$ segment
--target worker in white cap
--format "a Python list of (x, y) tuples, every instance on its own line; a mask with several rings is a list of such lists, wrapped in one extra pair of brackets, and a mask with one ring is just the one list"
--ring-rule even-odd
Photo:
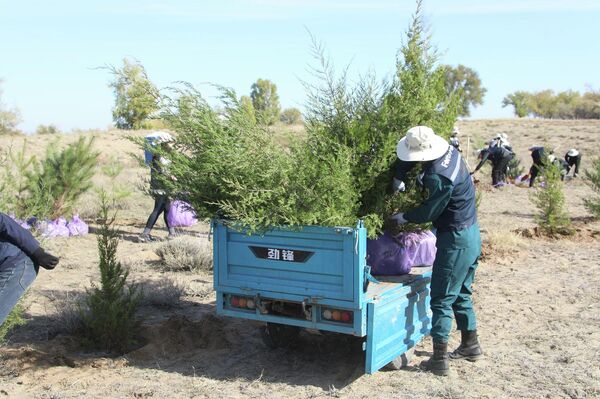
[(493, 139), (489, 141), (489, 148), (499, 147), (506, 148), (508, 151), (513, 152), (512, 147), (509, 141), (508, 136), (506, 133), (498, 133)]
[[(447, 375), (449, 371), (449, 359), (467, 359), (473, 361), (482, 356), (477, 334), (476, 318), (471, 297), (471, 287), (481, 251), (481, 241), (475, 203), (475, 189), (467, 166), (459, 152), (443, 138), (435, 134), (431, 128), (424, 126), (418, 126), (410, 129), (397, 145), (397, 155), (400, 160), (395, 178), (399, 181), (403, 181), (407, 173), (417, 165), (421, 165), (423, 174), (422, 183), (428, 194), (428, 198), (419, 206), (406, 212), (393, 215), (391, 219), (399, 224), (432, 222), (437, 231), (437, 252), (433, 267), (431, 283), (431, 295), (433, 355), (428, 364), (429, 370), (438, 375)], [(461, 345), (449, 355), (447, 347), (453, 316), (461, 333)]]
[(453, 129), (451, 136), (449, 141), (450, 145), (454, 146), (459, 152), (463, 152), (462, 151), (460, 147), (460, 142), (458, 137), (460, 133), (458, 126), (454, 126)]
[(565, 154), (564, 158), (568, 166), (567, 175), (574, 169), (573, 177), (578, 177), (581, 160), (581, 154), (576, 148), (572, 148)]

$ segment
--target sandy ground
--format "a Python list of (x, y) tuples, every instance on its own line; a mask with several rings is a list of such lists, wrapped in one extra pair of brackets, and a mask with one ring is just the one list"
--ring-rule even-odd
[[(138, 244), (134, 239), (142, 227), (152, 202), (137, 190), (121, 212), (118, 226), (123, 238), (119, 249), (120, 259), (131, 267), (131, 278), (149, 287), (160, 282), (175, 282), (183, 291), (180, 301), (142, 307), (144, 345), (121, 358), (83, 351), (72, 336), (60, 333), (66, 322), (58, 310), (74, 302), (97, 277), (97, 253), (95, 236), (47, 241), (44, 245), (62, 256), (61, 265), (53, 272), (42, 271), (25, 301), (27, 324), (14, 330), (7, 345), (0, 347), (0, 396), (43, 398), (140, 398), (154, 397), (211, 398), (215, 397), (300, 398), (336, 397), (351, 398), (600, 398), (600, 223), (590, 220), (581, 200), (593, 192), (579, 179), (566, 183), (567, 205), (578, 231), (574, 237), (560, 240), (521, 237), (516, 231), (533, 227), (535, 210), (529, 200), (530, 190), (512, 186), (492, 190), (487, 174), (479, 173), (483, 195), (479, 214), (485, 241), (485, 256), (478, 269), (474, 291), (481, 340), (486, 356), (478, 363), (452, 362), (453, 374), (446, 378), (431, 376), (418, 366), (430, 356), (430, 339), (419, 345), (410, 367), (400, 371), (381, 371), (373, 375), (364, 375), (364, 357), (354, 341), (343, 337), (302, 334), (299, 342), (289, 349), (268, 350), (261, 341), (258, 323), (215, 316), (211, 273), (166, 272), (157, 267), (156, 244)], [(563, 154), (570, 147), (578, 147), (584, 154), (583, 168), (589, 164), (591, 154), (600, 155), (600, 121), (581, 121), (506, 120), (461, 122), (464, 148), (467, 135), (471, 137), (471, 148), (499, 132), (507, 132), (525, 168), (531, 164), (526, 148), (534, 144), (545, 144)], [(136, 188), (145, 172), (127, 154), (136, 150), (116, 132), (98, 134), (97, 145), (103, 152), (102, 163), (110, 162), (110, 152), (127, 167), (119, 180)], [(90, 218), (97, 208), (92, 194), (81, 203), (81, 213)], [(184, 232), (206, 243), (207, 225), (199, 225)], [(35, 138), (34, 151), (44, 147), (50, 137)], [(455, 331), (450, 346), (458, 345), (459, 336)], [(7, 138), (0, 138), (0, 146), (7, 146)], [(97, 184), (107, 184), (107, 180), (99, 176)]]

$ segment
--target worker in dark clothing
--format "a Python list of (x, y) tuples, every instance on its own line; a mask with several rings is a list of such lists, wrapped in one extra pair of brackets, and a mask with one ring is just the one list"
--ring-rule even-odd
[(514, 158), (515, 154), (505, 147), (499, 145), (497, 146), (485, 148), (480, 151), (479, 156), (480, 161), (479, 163), (471, 174), (476, 173), (488, 160), (492, 162), (492, 183), (495, 188), (506, 183), (506, 173), (509, 162)]
[(40, 266), (46, 269), (54, 269), (60, 260), (44, 250), (30, 232), (22, 227), (6, 214), (0, 212), (0, 325), (3, 323), (26, 290), (32, 284), (36, 277)]
[(458, 136), (460, 133), (459, 129), (456, 125), (453, 129), (451, 136), (449, 141), (450, 145), (454, 146), (459, 152), (463, 152), (462, 151), (460, 147), (460, 142)]
[[(418, 126), (409, 130), (404, 138), (399, 141), (397, 148), (397, 154), (402, 164), (397, 170), (401, 172), (395, 176), (395, 180), (402, 181), (408, 172), (417, 164), (422, 163), (422, 182), (428, 193), (428, 198), (419, 206), (407, 212), (394, 215), (390, 218), (398, 224), (432, 222), (436, 230), (437, 242), (437, 251), (432, 273), (430, 306), (432, 311), (431, 335), (433, 339), (433, 354), (428, 363), (429, 370), (438, 375), (447, 375), (449, 371), (449, 359), (466, 359), (474, 361), (483, 355), (478, 341), (476, 319), (471, 296), (472, 292), (471, 287), (481, 251), (481, 241), (475, 203), (475, 189), (467, 166), (458, 151), (426, 126)], [(461, 334), (461, 345), (448, 356), (447, 343), (452, 326), (453, 314)]]
[(535, 146), (528, 148), (530, 149), (533, 162), (529, 172), (530, 178), (529, 187), (532, 187), (538, 174), (541, 172), (544, 166), (547, 161), (547, 158), (544, 147), (540, 146)]
[(564, 157), (565, 161), (568, 165), (567, 176), (574, 167), (574, 172), (573, 177), (578, 177), (581, 160), (581, 154), (578, 150), (573, 148), (566, 153)]
[[(167, 171), (170, 160), (155, 152), (153, 152), (150, 166), (151, 170), (150, 185), (150, 192), (154, 198), (154, 207), (148, 218), (146, 225), (142, 233), (137, 240), (140, 242), (147, 242), (156, 240), (150, 233), (161, 213), (163, 214), (165, 224), (168, 230), (168, 238), (172, 238), (176, 236), (175, 228), (170, 226), (168, 218), (170, 203), (170, 199), (167, 195), (163, 180), (167, 175)], [(172, 136), (168, 133), (164, 132), (159, 132), (155, 141), (155, 145), (160, 145), (165, 152), (170, 150), (170, 144), (173, 140)]]

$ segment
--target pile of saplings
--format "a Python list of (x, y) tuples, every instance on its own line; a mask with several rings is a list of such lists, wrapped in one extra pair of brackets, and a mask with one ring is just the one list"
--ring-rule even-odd
[[(374, 77), (368, 76), (351, 86), (345, 74), (337, 77), (319, 45), (315, 45), (315, 55), (320, 65), (314, 70), (319, 78), (317, 84), (306, 84), (309, 99), (305, 117), (307, 135), (285, 147), (276, 143), (270, 130), (256, 122), (231, 89), (220, 88), (223, 111), (217, 113), (192, 86), (179, 88), (171, 97), (166, 97), (163, 117), (177, 136), (174, 150), (167, 155), (172, 161), (169, 172), (177, 178), (165, 180), (173, 194), (191, 203), (200, 218), (219, 218), (252, 232), (259, 232), (274, 226), (354, 226), (359, 219), (364, 220), (371, 237), (381, 234), (389, 215), (399, 211), (404, 211), (420, 203), (424, 195), (411, 178), (407, 180), (407, 193), (393, 194), (391, 185), (398, 141), (411, 126), (428, 125), (439, 135), (448, 136), (459, 112), (459, 93), (448, 94), (445, 89), (443, 71), (439, 67), (422, 20), (420, 2), (418, 6), (397, 59), (397, 70), (390, 82), (377, 84)], [(404, 229), (413, 230), (419, 226), (409, 226)]]

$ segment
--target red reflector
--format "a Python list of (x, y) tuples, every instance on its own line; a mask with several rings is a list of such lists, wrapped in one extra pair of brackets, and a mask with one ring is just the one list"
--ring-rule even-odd
[(232, 296), (231, 299), (231, 305), (236, 307), (239, 306), (239, 298), (234, 296)]
[(349, 312), (342, 312), (341, 315), (341, 321), (346, 322), (350, 322), (352, 318), (352, 314)]

